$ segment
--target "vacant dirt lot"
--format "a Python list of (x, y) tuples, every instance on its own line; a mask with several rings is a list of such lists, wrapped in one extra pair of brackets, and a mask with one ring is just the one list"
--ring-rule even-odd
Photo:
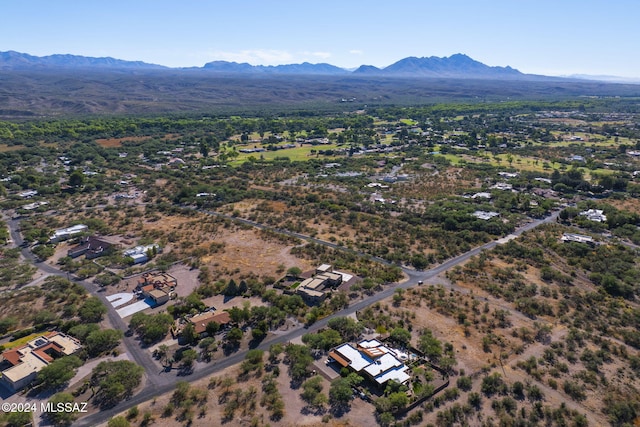
[[(220, 379), (225, 378), (233, 379), (232, 385), (226, 387), (219, 384), (213, 388), (209, 389), (209, 378), (189, 384), (191, 389), (199, 389), (205, 392), (208, 400), (202, 406), (194, 405), (192, 426), (250, 426), (253, 419), (260, 426), (269, 425), (276, 427), (296, 427), (300, 426), (315, 427), (325, 426), (332, 427), (346, 427), (371, 426), (376, 425), (373, 406), (359, 399), (353, 399), (349, 412), (337, 418), (331, 417), (327, 423), (322, 422), (323, 415), (328, 415), (329, 411), (322, 411), (316, 414), (305, 410), (306, 403), (300, 397), (301, 389), (291, 389), (286, 365), (279, 363), (279, 367), (281, 372), (277, 379), (278, 388), (285, 406), (283, 419), (277, 420), (272, 420), (268, 411), (259, 403), (263, 395), (262, 388), (262, 379), (266, 374), (257, 377), (253, 376), (244, 381), (238, 381), (239, 370), (238, 366), (231, 367), (212, 377)], [(177, 407), (171, 416), (163, 416), (163, 412), (170, 401), (173, 393), (168, 393), (150, 401), (138, 406), (140, 415), (131, 423), (136, 426), (146, 412), (150, 412), (155, 420), (155, 425), (161, 425), (165, 427), (181, 427), (185, 425), (185, 420), (178, 421), (183, 410)], [(222, 422), (226, 399), (220, 397), (227, 391), (228, 396), (226, 401), (235, 399), (236, 390), (243, 392), (253, 387), (257, 391), (253, 410), (246, 410), (241, 405), (230, 421)], [(330, 386), (328, 381), (323, 380), (323, 392), (327, 394)], [(106, 426), (106, 422), (100, 426)]]

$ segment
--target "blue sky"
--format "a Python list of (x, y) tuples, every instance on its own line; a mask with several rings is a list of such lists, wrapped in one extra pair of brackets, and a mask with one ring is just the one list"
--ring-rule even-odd
[(326, 62), (347, 68), (365, 64), (383, 67), (405, 57), (444, 56), (462, 53), (491, 66), (511, 66), (527, 73), (554, 75), (586, 74), (640, 77), (640, 27), (637, 21), (640, 14), (640, 0), (397, 0), (393, 1), (363, 0), (215, 0), (108, 0), (17, 0), (2, 2), (2, 22), (0, 26), (0, 51), (13, 50), (39, 56), (62, 53), (90, 56), (109, 56), (121, 59), (142, 61), (176, 67), (201, 66), (210, 61), (223, 60), (269, 65), (305, 62)]

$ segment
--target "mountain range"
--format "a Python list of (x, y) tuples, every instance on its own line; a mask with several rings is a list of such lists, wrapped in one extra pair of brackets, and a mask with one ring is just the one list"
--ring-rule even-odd
[(295, 64), (272, 66), (261, 66), (221, 61), (210, 62), (201, 67), (173, 68), (136, 61), (68, 55), (55, 55), (40, 57), (11, 51), (0, 53), (0, 118), (18, 118), (107, 114), (158, 114), (188, 112), (215, 113), (300, 110), (305, 109), (339, 111), (387, 105), (419, 105), (449, 102), (500, 102), (514, 100), (558, 100), (582, 97), (640, 97), (640, 85), (615, 83), (525, 74), (510, 67), (491, 67), (460, 53), (447, 57), (406, 58), (381, 69), (366, 64), (351, 71), (328, 64)]
[(187, 71), (201, 70), (211, 73), (238, 74), (278, 74), (355, 76), (408, 77), (484, 78), (494, 79), (499, 78), (519, 79), (532, 77), (508, 66), (504, 67), (488, 66), (463, 54), (456, 54), (449, 57), (407, 57), (384, 68), (379, 68), (368, 65), (363, 65), (351, 71), (326, 63), (313, 64), (306, 62), (299, 64), (292, 64), (272, 66), (252, 65), (245, 63), (218, 61), (206, 63), (203, 67), (171, 68), (139, 61), (127, 61), (107, 57), (99, 58), (59, 54), (40, 57), (14, 51), (0, 52), (0, 70), (26, 71), (31, 70), (92, 69), (105, 70), (138, 71), (158, 70)]

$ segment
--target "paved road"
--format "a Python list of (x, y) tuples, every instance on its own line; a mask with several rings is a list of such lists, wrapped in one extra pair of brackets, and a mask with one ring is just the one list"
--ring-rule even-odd
[[(418, 282), (432, 278), (451, 268), (464, 262), (483, 251), (495, 247), (499, 241), (492, 241), (451, 259), (429, 270), (419, 271), (403, 268), (404, 272), (409, 276), (409, 280), (401, 284), (387, 287), (382, 291), (362, 300), (353, 303), (348, 307), (318, 321), (308, 328), (299, 327), (285, 334), (274, 336), (262, 342), (257, 348), (266, 351), (272, 344), (289, 342), (309, 332), (314, 332), (325, 327), (331, 319), (350, 315), (393, 295), (396, 289), (400, 288), (404, 289), (418, 285)], [(108, 410), (90, 416), (78, 421), (75, 425), (83, 427), (101, 423), (133, 406), (141, 404), (159, 395), (172, 391), (175, 387), (174, 383), (180, 380), (194, 382), (239, 363), (243, 361), (248, 349), (236, 353), (224, 359), (205, 366), (189, 375), (176, 377), (171, 374), (164, 374), (173, 381), (167, 384), (157, 387), (147, 387), (132, 398)], [(535, 228), (542, 224), (557, 221), (558, 211), (546, 218), (535, 220), (517, 229), (511, 236), (516, 237), (527, 231)], [(296, 233), (289, 232), (285, 230), (276, 230), (282, 233), (340, 249), (345, 249), (330, 242), (326, 242)], [(228, 217), (234, 220), (263, 229), (274, 229), (251, 221)], [(220, 216), (226, 216), (215, 213)]]
[[(159, 369), (148, 352), (140, 347), (139, 343), (132, 337), (123, 337), (123, 343), (127, 352), (136, 363), (144, 368), (148, 374), (148, 382), (150, 386), (166, 384), (170, 382), (166, 377), (160, 377), (153, 374)], [(75, 281), (82, 286), (92, 295), (98, 297), (101, 301), (108, 309), (107, 315), (111, 324), (114, 328), (126, 331), (128, 327), (117, 313), (105, 296), (99, 289), (97, 285), (81, 280)], [(25, 259), (31, 262), (39, 269), (47, 275), (63, 277), (69, 279), (69, 274), (45, 262), (40, 262), (31, 252), (28, 248), (22, 248), (21, 252)], [(23, 239), (19, 232), (19, 220), (12, 219), (7, 221), (11, 236), (16, 245), (20, 247), (23, 243)]]
[[(74, 425), (83, 427), (99, 424), (121, 412), (174, 389), (176, 381), (183, 380), (193, 382), (235, 365), (243, 360), (248, 350), (240, 351), (222, 360), (200, 367), (189, 375), (180, 376), (160, 371), (147, 350), (142, 349), (133, 337), (124, 337), (123, 342), (127, 351), (133, 360), (145, 369), (147, 377), (145, 388), (130, 399), (110, 409), (96, 413), (77, 421)], [(418, 282), (430, 279), (478, 254), (484, 250), (488, 250), (542, 224), (557, 221), (558, 211), (548, 217), (532, 221), (518, 229), (507, 237), (484, 244), (428, 270), (418, 271), (404, 267), (401, 268), (409, 278), (406, 282), (387, 287), (382, 291), (354, 303), (342, 310), (320, 320), (307, 329), (302, 327), (294, 329), (287, 333), (274, 336), (262, 342), (257, 348), (267, 351), (271, 344), (288, 342), (309, 332), (313, 332), (325, 327), (331, 319), (352, 314), (393, 295), (396, 289), (400, 288), (404, 289), (418, 285)], [(393, 265), (389, 261), (325, 241), (301, 234), (268, 226), (244, 219), (232, 217), (212, 211), (202, 211), (207, 214), (219, 216), (261, 229), (267, 229), (339, 250), (344, 250), (389, 265)], [(99, 292), (97, 286), (84, 281), (76, 281), (90, 293), (98, 297), (109, 308), (108, 317), (114, 327), (123, 330), (128, 328), (103, 294)], [(45, 263), (38, 262), (30, 251), (25, 248), (21, 251), (27, 260), (31, 260), (40, 269), (46, 273), (67, 278), (67, 273)], [(18, 232), (19, 220), (8, 220), (8, 224), (12, 238), (17, 245), (22, 245), (22, 238)]]

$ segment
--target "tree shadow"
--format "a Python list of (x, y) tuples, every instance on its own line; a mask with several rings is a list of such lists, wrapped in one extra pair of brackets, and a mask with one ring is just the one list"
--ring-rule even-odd
[(336, 418), (342, 417), (343, 416), (348, 413), (351, 409), (351, 405), (349, 404), (341, 404), (339, 405), (332, 405), (330, 408), (329, 412)]

